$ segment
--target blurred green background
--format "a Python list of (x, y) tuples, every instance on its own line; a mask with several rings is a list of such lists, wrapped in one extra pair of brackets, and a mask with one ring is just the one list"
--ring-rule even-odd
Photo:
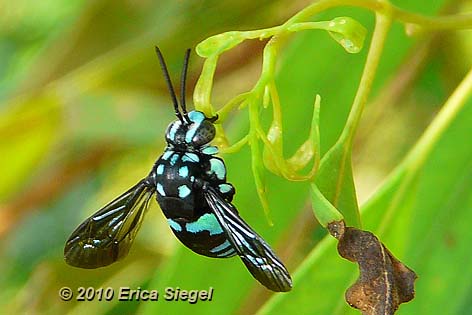
[[(184, 51), (209, 36), (228, 30), (256, 29), (280, 24), (311, 1), (148, 1), (17, 0), (0, 2), (0, 297), (0, 314), (182, 314), (253, 314), (268, 301), (276, 307), (266, 309), (268, 314), (357, 314), (343, 302), (343, 291), (355, 280), (356, 266), (337, 257), (334, 241), (324, 238), (326, 232), (316, 224), (308, 200), (308, 184), (288, 182), (267, 173), (268, 196), (274, 227), (267, 224), (252, 183), (249, 149), (225, 156), (229, 180), (237, 187), (235, 202), (241, 214), (275, 249), (295, 277), (293, 293), (274, 294), (256, 283), (239, 259), (218, 260), (199, 256), (184, 248), (173, 236), (155, 201), (152, 205), (128, 257), (110, 267), (85, 271), (67, 266), (62, 257), (64, 241), (87, 216), (144, 177), (164, 148), (164, 130), (174, 118), (170, 100), (153, 48), (157, 43), (165, 54), (174, 82), (178, 82)], [(472, 219), (472, 105), (470, 101), (438, 143), (415, 182), (408, 188), (411, 192), (390, 220), (382, 240), (398, 258), (418, 273), (417, 299), (400, 307), (400, 314), (472, 314), (472, 257), (469, 244), (472, 234), (468, 224)], [(389, 35), (372, 94), (355, 141), (353, 164), (358, 199), (362, 203), (374, 196), (365, 208), (366, 229), (375, 230), (384, 218), (383, 207), (389, 204), (395, 189), (387, 174), (402, 160), (472, 64), (472, 32), (446, 32), (409, 38), (400, 24), (395, 24)], [(349, 55), (324, 32), (310, 31), (295, 35), (279, 56), (277, 82), (283, 108), (287, 157), (307, 138), (315, 94), (321, 94), (321, 147), (324, 155), (341, 131), (357, 88), (367, 49), (356, 55)], [(92, 302), (62, 301), (57, 294), (62, 286), (103, 288), (138, 287), (162, 291), (168, 286), (190, 289), (214, 288), (213, 301), (191, 305), (187, 302), (138, 302)], [(223, 55), (218, 66), (212, 102), (217, 108), (237, 94), (251, 88), (259, 74), (263, 42), (250, 41)], [(472, 1), (396, 0), (395, 5), (425, 15), (472, 10)], [(319, 20), (348, 15), (358, 20), (372, 33), (374, 20), (371, 12), (353, 8), (331, 9), (314, 18)], [(233, 141), (247, 130), (247, 112), (235, 112), (224, 127)], [(189, 75), (189, 96), (201, 69), (202, 59), (192, 54)]]

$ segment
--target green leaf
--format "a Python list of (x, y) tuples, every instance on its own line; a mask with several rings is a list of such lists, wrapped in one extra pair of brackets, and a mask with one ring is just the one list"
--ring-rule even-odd
[(351, 149), (344, 144), (339, 142), (329, 151), (323, 157), (321, 161), (319, 170), (315, 182), (319, 189), (327, 200), (337, 209), (341, 212), (347, 225), (350, 226), (360, 226), (360, 219), (358, 215), (357, 199), (353, 179), (351, 161)]
[(316, 218), (321, 225), (326, 228), (328, 224), (334, 221), (339, 221), (343, 219), (343, 216), (339, 212), (325, 197), (319, 190), (314, 183), (311, 186), (311, 195), (313, 210), (315, 214)]

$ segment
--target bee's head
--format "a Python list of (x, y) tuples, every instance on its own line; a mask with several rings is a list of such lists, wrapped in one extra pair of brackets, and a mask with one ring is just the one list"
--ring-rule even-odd
[(206, 117), (201, 111), (192, 111), (184, 115), (184, 120), (177, 119), (168, 126), (166, 133), (166, 142), (175, 146), (180, 146), (198, 148), (208, 143), (214, 139), (215, 135), (215, 128), (213, 123), (217, 118), (216, 116), (211, 118)]
[(176, 97), (163, 56), (158, 47), (156, 46), (156, 50), (167, 85), (172, 98), (175, 112), (178, 119), (169, 125), (166, 132), (166, 139), (167, 143), (180, 147), (187, 148), (197, 148), (210, 142), (215, 136), (215, 128), (213, 123), (217, 120), (217, 116), (209, 118), (199, 111), (191, 111), (187, 114), (185, 100), (185, 94), (186, 76), (188, 67), (188, 63), (190, 52), (190, 48), (186, 52), (181, 78), (181, 101), (180, 106), (182, 109), (182, 114), (179, 109), (179, 104)]

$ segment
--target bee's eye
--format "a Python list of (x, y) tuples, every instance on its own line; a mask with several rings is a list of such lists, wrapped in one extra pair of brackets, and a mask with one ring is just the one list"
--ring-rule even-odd
[(216, 133), (214, 125), (209, 121), (205, 120), (200, 125), (197, 129), (197, 130), (191, 141), (194, 146), (201, 146), (208, 143), (214, 139)]
[(176, 120), (178, 121), (175, 121), (168, 126), (166, 133), (166, 140), (174, 143), (177, 141), (177, 136), (179, 129), (181, 129), (182, 124), (180, 120)]

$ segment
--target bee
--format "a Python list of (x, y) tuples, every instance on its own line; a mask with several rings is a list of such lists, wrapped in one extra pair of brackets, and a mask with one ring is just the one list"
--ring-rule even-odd
[(172, 100), (177, 119), (169, 125), (165, 134), (167, 145), (163, 153), (156, 161), (149, 174), (135, 185), (89, 217), (73, 231), (66, 243), (64, 250), (65, 261), (72, 266), (91, 269), (106, 266), (119, 260), (127, 255), (138, 231), (152, 196), (156, 193), (156, 198), (174, 235), (187, 247), (198, 254), (215, 258), (226, 258), (238, 255), (254, 278), (270, 290), (284, 292), (291, 290), (292, 282), (289, 272), (267, 243), (241, 217), (232, 202), (236, 190), (226, 179), (226, 168), (223, 159), (217, 156), (218, 148), (209, 144), (215, 137), (215, 123), (218, 117), (208, 117), (200, 111), (187, 112), (185, 100), (186, 80), (190, 50), (186, 51), (181, 77), (181, 96), (179, 105), (162, 53), (156, 45), (156, 51)]

